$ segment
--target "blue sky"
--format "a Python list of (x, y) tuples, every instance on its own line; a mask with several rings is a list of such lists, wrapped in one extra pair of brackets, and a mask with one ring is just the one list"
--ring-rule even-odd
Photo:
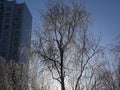
[[(77, 0), (75, 1), (84, 3), (85, 6), (87, 11), (90, 12), (91, 15), (92, 25), (90, 28), (90, 31), (91, 29), (94, 34), (95, 32), (95, 37), (101, 36), (101, 39), (102, 45), (106, 46), (110, 45), (110, 44), (115, 42), (115, 37), (120, 34), (120, 0)], [(34, 23), (36, 23), (40, 15), (40, 10), (42, 10), (47, 6), (46, 1), (48, 0), (17, 0), (17, 2), (25, 2), (30, 10), (32, 14), (33, 18), (33, 26), (34, 28)], [(71, 0), (67, 0), (68, 2)]]

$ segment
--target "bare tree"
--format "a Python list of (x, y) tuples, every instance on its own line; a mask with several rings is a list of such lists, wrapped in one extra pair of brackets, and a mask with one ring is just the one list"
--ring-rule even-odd
[[(96, 77), (95, 75), (96, 79), (95, 77), (96, 82), (95, 83), (93, 88), (92, 86), (92, 90), (119, 90), (120, 86), (119, 88), (120, 84), (119, 85), (120, 80), (120, 74), (119, 72), (120, 68), (119, 70), (120, 66), (120, 42), (118, 37), (118, 40), (116, 44), (114, 44), (110, 50), (112, 52), (112, 56), (115, 57), (109, 61), (108, 60), (104, 60), (108, 62), (106, 63), (105, 61), (103, 65), (96, 69)], [(99, 65), (101, 65), (100, 62)], [(111, 55), (110, 53), (109, 55)], [(110, 59), (109, 57), (108, 59)]]
[[(33, 42), (33, 54), (37, 56), (44, 64), (47, 68), (51, 74), (52, 78), (58, 81), (61, 85), (61, 90), (65, 90), (67, 79), (71, 77), (70, 73), (70, 71), (74, 77), (75, 75), (75, 80), (73, 90), (78, 90), (80, 85), (82, 74), (83, 76), (86, 67), (89, 62), (100, 50), (100, 49), (98, 46), (99, 42), (95, 42), (93, 38), (90, 38), (88, 34), (88, 29), (87, 31), (90, 22), (89, 19), (89, 13), (87, 12), (82, 4), (78, 4), (74, 3), (67, 5), (66, 4), (62, 2), (58, 3), (52, 3), (48, 8), (42, 15), (43, 19), (43, 27), (40, 31), (40, 34), (37, 33), (37, 40)], [(72, 72), (73, 70), (77, 72), (74, 75), (75, 72)]]
[(98, 68), (97, 75), (97, 79), (98, 79), (96, 87), (97, 90), (117, 90), (115, 89), (114, 76), (114, 71), (111, 70), (108, 63), (107, 63), (105, 64), (104, 64), (100, 67)]
[(26, 66), (26, 64), (20, 63), (13, 61), (12, 60), (8, 63), (5, 62), (5, 59), (1, 58), (0, 59), (0, 72), (1, 70), (0, 75), (0, 90), (28, 90), (28, 70)]
[(6, 66), (7, 66), (5, 62), (4, 58), (0, 57), (0, 90), (4, 90), (2, 89), (7, 90), (9, 86), (8, 87), (7, 76), (7, 70)]
[(114, 68), (115, 76), (115, 82), (117, 90), (119, 90), (120, 86), (120, 35), (118, 35), (117, 40), (117, 42), (113, 45), (111, 49), (112, 53), (115, 57), (114, 59), (115, 63), (114, 67), (112, 68)]
[(16, 61), (12, 60), (8, 63), (7, 64), (7, 68), (8, 82), (9, 84), (12, 88), (12, 90), (27, 90), (28, 88), (28, 70), (27, 65), (19, 62), (14, 62)]

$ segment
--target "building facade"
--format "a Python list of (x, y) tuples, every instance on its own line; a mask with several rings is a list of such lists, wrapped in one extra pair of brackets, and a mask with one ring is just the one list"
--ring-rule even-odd
[(6, 62), (9, 62), (9, 60), (23, 61), (27, 62), (26, 61), (27, 59), (25, 54), (20, 53), (22, 48), (28, 45), (30, 45), (31, 39), (32, 20), (32, 17), (30, 12), (25, 3), (18, 3), (14, 0), (9, 1), (7, 0), (0, 0), (0, 56), (4, 57), (6, 60)]

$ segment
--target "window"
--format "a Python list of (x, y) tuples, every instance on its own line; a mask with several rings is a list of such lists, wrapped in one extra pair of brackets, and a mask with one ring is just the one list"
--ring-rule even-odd
[(17, 21), (20, 19), (17, 17), (14, 19)]
[(2, 51), (4, 52), (6, 49), (6, 44), (4, 44), (6, 43), (2, 44)]
[(9, 25), (5, 25), (4, 28), (5, 29), (9, 29)]
[(16, 26), (16, 29), (20, 29), (21, 27), (20, 26)]
[(0, 13), (3, 14), (4, 12), (4, 7), (0, 7)]
[(0, 54), (4, 57), (7, 55), (5, 54), (7, 53), (3, 52)]
[(8, 31), (4, 32), (6, 33), (3, 33), (4, 36), (8, 36)]
[(18, 8), (17, 12), (17, 16), (21, 16), (22, 14), (22, 8)]
[(21, 26), (17, 21), (17, 24), (15, 26), (16, 29), (20, 29), (21, 27)]
[(18, 8), (17, 13), (22, 13), (22, 8)]
[(10, 13), (6, 13), (6, 17), (10, 17)]
[(11, 10), (11, 7), (7, 7), (6, 10), (9, 11)]
[(6, 50), (6, 46), (4, 44), (2, 47), (3, 52), (4, 51)]
[(3, 13), (0, 7), (0, 15), (4, 14)]
[(7, 36), (4, 36), (2, 41), (4, 45), (5, 44), (6, 44), (7, 39), (8, 40)]
[(2, 40), (2, 43), (5, 43), (1, 46), (3, 47), (6, 45), (4, 45), (6, 42), (6, 40)]
[(5, 21), (5, 23), (9, 23), (10, 22), (10, 18), (6, 18)]

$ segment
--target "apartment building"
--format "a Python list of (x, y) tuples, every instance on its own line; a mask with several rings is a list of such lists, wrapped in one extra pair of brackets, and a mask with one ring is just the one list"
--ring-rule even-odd
[(28, 45), (30, 45), (31, 39), (32, 20), (32, 16), (26, 4), (24, 3), (17, 3), (16, 0), (9, 0), (11, 1), (5, 0), (0, 0), (0, 56), (4, 57), (6, 59), (6, 63), (7, 62), (12, 59), (13, 60), (26, 62), (27, 58), (25, 54), (20, 53), (22, 48)]

